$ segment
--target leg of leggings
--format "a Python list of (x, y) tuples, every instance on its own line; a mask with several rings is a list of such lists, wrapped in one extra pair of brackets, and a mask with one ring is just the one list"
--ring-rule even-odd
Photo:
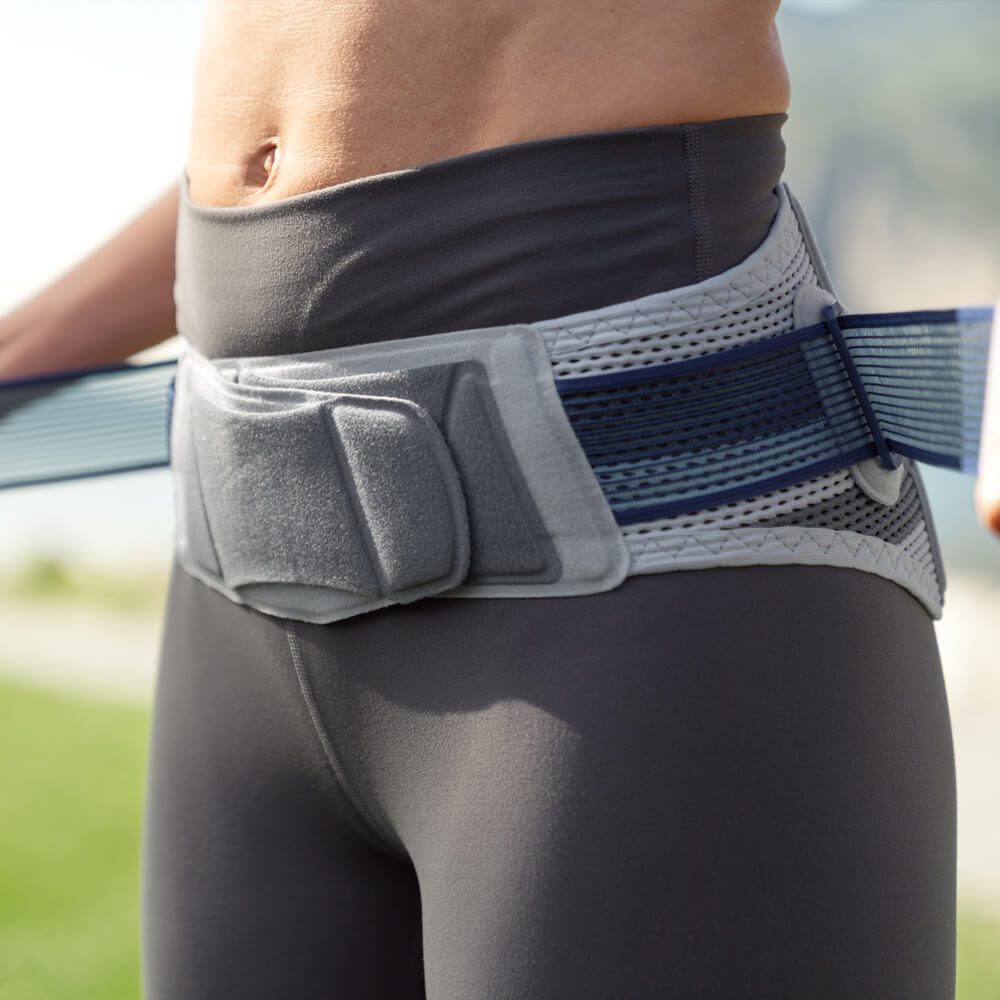
[(537, 1000), (624, 997), (689, 1000), (743, 996), (936, 1000), (953, 996), (955, 872), (954, 770), (946, 701), (931, 622), (916, 601), (897, 585), (870, 574), (836, 568), (792, 566), (718, 569), (633, 578), (613, 593), (583, 598), (515, 601), (430, 600), (326, 627), (291, 625), (288, 633), (338, 757), (372, 813), (404, 842), (420, 878), (428, 1000)]
[(172, 585), (154, 721), (145, 829), (143, 885), (144, 996), (149, 1000), (325, 1000), (332, 996), (377, 1000), (415, 1000), (423, 995), (420, 966), (419, 901), (413, 868), (372, 832), (336, 780), (309, 714), (290, 658), (283, 623), (237, 606), (178, 571)]

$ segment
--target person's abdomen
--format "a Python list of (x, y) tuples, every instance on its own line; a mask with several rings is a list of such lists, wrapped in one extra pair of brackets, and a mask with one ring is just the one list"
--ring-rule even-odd
[(458, 0), (420, 0), (272, 5), (252, 0), (215, 0), (208, 6), (198, 73), (188, 170), (192, 199), (206, 204), (231, 205), (265, 202), (355, 179), (502, 145), (553, 136), (636, 127), (690, 123), (780, 112), (788, 107), (788, 81), (773, 21), (778, 2), (766, 0), (748, 4), (734, 0), (641, 0), (613, 5), (587, 0), (507, 0), (482, 4)]

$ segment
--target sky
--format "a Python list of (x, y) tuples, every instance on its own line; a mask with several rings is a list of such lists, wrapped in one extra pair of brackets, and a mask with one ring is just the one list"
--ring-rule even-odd
[(4, 212), (5, 247), (0, 284), (0, 309), (7, 309), (95, 246), (177, 179), (184, 163), (201, 1), (193, 0), (4, 0), (0, 13), (0, 82), (8, 140), (1, 168), (7, 194)]

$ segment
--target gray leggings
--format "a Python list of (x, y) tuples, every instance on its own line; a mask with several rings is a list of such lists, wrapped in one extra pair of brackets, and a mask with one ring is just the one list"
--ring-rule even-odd
[(286, 623), (237, 606), (179, 572), (174, 577), (153, 737), (145, 863), (145, 973), (149, 1000), (325, 1000), (329, 998), (468, 1000), (785, 997), (938, 1000), (954, 995), (954, 778), (947, 705), (930, 620), (917, 602), (897, 585), (853, 570), (795, 566), (721, 569), (631, 578), (616, 592), (584, 598), (519, 601), (435, 599), (320, 627)]
[[(147, 1000), (552, 1000), (770, 997), (941, 1000), (953, 996), (955, 873), (954, 773), (947, 707), (931, 622), (916, 600), (896, 584), (860, 571), (818, 566), (715, 568), (632, 578), (614, 592), (579, 598), (519, 600), (431, 599), (321, 627), (290, 623), (235, 605), (178, 570), (172, 584), (154, 719), (144, 849), (144, 974)], [(178, 303), (182, 329), (204, 354), (277, 353), (562, 315), (685, 284), (729, 267), (752, 251), (768, 231), (782, 165), (781, 116), (530, 143), (318, 192), (263, 211), (182, 208), (178, 248)]]

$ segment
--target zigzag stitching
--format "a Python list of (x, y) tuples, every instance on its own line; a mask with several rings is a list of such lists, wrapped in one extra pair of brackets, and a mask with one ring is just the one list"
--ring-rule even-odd
[(807, 528), (794, 535), (778, 534), (772, 529), (750, 539), (743, 537), (740, 529), (717, 529), (717, 538), (691, 537), (685, 540), (642, 536), (641, 555), (654, 551), (675, 559), (682, 559), (700, 547), (718, 555), (728, 547), (737, 547), (748, 552), (756, 552), (765, 547), (780, 546), (792, 555), (804, 548), (815, 548), (828, 555), (838, 548), (852, 558), (857, 558), (860, 551), (864, 548), (873, 562), (890, 561), (895, 567), (900, 559), (909, 558), (901, 549), (879, 539), (850, 532), (835, 532), (831, 535), (817, 534)]
[[(595, 317), (589, 329), (562, 328), (551, 331), (555, 336), (549, 346), (550, 355), (553, 361), (559, 360), (561, 355), (593, 347), (596, 339), (602, 334), (607, 334), (611, 343), (628, 339), (641, 319), (646, 321), (652, 332), (669, 335), (677, 339), (696, 336), (699, 332), (691, 326), (672, 326), (673, 312), (660, 319), (641, 309), (635, 308), (629, 312), (616, 315)], [(716, 303), (716, 307), (723, 310), (714, 315), (712, 320), (722, 320), (733, 310)], [(698, 319), (688, 311), (678, 307), (677, 311), (683, 311), (690, 319)], [(757, 298), (744, 300), (752, 305)], [(621, 325), (615, 325), (616, 319)], [(644, 331), (643, 336), (650, 335)]]
[[(653, 333), (666, 334), (677, 340), (696, 337), (701, 332), (693, 325), (673, 326), (674, 313), (681, 311), (691, 318), (693, 313), (674, 304), (675, 308), (670, 309), (661, 317), (639, 308), (634, 308), (628, 312), (614, 315), (594, 317), (589, 328), (563, 328), (552, 331), (557, 337), (550, 347), (553, 360), (574, 347), (578, 349), (594, 346), (594, 341), (602, 334), (607, 334), (610, 342), (626, 340), (635, 335), (634, 330), (643, 319), (649, 328), (644, 328), (641, 336), (648, 336)], [(720, 302), (705, 296), (713, 302), (719, 312), (713, 316), (713, 320), (721, 320), (734, 311), (729, 302)], [(743, 299), (744, 304), (753, 306), (763, 295)], [(771, 291), (770, 286), (765, 286), (767, 292)]]
[[(793, 538), (767, 531), (761, 536), (750, 540), (738, 537), (735, 531), (725, 538), (719, 537), (717, 545), (711, 545), (705, 538), (691, 539), (680, 548), (659, 546), (654, 539), (646, 538), (638, 557), (663, 554), (676, 564), (689, 559), (701, 549), (719, 557), (728, 548), (759, 556), (761, 549), (778, 545), (792, 556), (810, 549), (831, 557), (837, 549), (852, 561), (867, 562), (892, 569), (907, 580), (914, 580), (925, 587), (933, 580), (936, 586), (936, 575), (918, 564), (908, 553), (898, 547), (880, 539), (856, 535), (852, 532), (837, 532), (831, 537), (817, 536), (805, 528), (801, 535)], [(858, 555), (863, 549), (867, 554), (867, 558)]]
[[(563, 349), (567, 337), (578, 339), (581, 347), (586, 346), (599, 330), (619, 331), (612, 325), (615, 319), (626, 319), (626, 330), (630, 330), (640, 316), (655, 327), (662, 329), (671, 321), (676, 313), (681, 312), (694, 322), (703, 321), (707, 302), (711, 302), (716, 311), (721, 311), (716, 318), (732, 310), (733, 296), (737, 296), (743, 308), (772, 291), (775, 280), (786, 276), (793, 254), (779, 242), (778, 248), (785, 260), (778, 262), (766, 256), (761, 263), (763, 272), (752, 270), (736, 279), (745, 281), (746, 289), (740, 288), (732, 279), (716, 287), (709, 285), (690, 295), (670, 298), (658, 307), (664, 311), (664, 320), (658, 321), (646, 310), (633, 307), (627, 310), (593, 317), (590, 332), (570, 327), (561, 327), (548, 320), (536, 325), (544, 335), (548, 334), (552, 341), (553, 354), (557, 347)], [(796, 253), (804, 250), (804, 242), (800, 233)], [(782, 235), (788, 235), (792, 227), (786, 226)], [(754, 280), (759, 284), (754, 288)]]
[[(832, 558), (838, 548), (851, 561), (859, 562), (863, 569), (866, 563), (890, 570), (899, 577), (900, 582), (924, 595), (931, 595), (936, 606), (940, 600), (939, 582), (933, 569), (923, 567), (906, 552), (897, 546), (868, 536), (858, 536), (851, 532), (838, 532), (826, 541), (804, 528), (802, 534), (792, 539), (766, 532), (761, 537), (750, 540), (738, 537), (735, 532), (713, 540), (717, 544), (710, 544), (705, 538), (691, 539), (680, 549), (658, 545), (654, 539), (645, 536), (641, 546), (628, 545), (634, 560), (634, 569), (641, 569), (643, 564), (658, 556), (666, 556), (673, 565), (664, 568), (678, 568), (686, 561), (696, 566), (697, 560), (691, 558), (707, 553), (716, 558), (722, 555), (727, 549), (757, 557), (767, 558), (760, 550), (777, 543), (792, 556), (812, 550)], [(857, 555), (863, 550), (867, 551), (867, 558)]]

